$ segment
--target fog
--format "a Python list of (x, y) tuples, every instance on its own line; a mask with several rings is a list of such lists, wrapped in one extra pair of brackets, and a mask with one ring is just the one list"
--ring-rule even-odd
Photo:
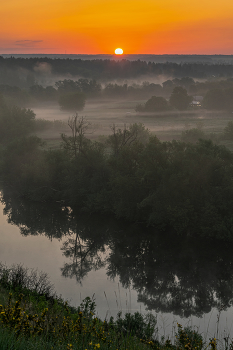
[[(180, 139), (183, 131), (193, 128), (200, 127), (201, 120), (201, 128), (204, 132), (220, 134), (226, 126), (233, 118), (232, 114), (221, 111), (205, 111), (207, 110), (161, 112), (153, 113), (141, 113), (135, 112), (136, 101), (116, 99), (102, 99), (96, 100), (87, 100), (86, 104), (83, 110), (77, 112), (80, 117), (83, 116), (90, 122), (94, 130), (92, 134), (86, 136), (92, 139), (97, 139), (102, 135), (106, 136), (111, 134), (111, 127), (114, 123), (118, 128), (123, 128), (125, 124), (128, 125), (136, 123), (141, 123), (162, 141), (170, 141), (173, 139)], [(64, 122), (59, 127), (38, 132), (38, 136), (47, 139), (51, 138), (59, 139), (61, 131), (70, 134), (70, 130), (67, 124), (69, 118), (75, 115), (76, 111), (67, 111), (61, 110), (57, 104), (42, 104), (32, 108), (36, 115), (36, 119), (44, 119), (50, 121), (58, 120)]]

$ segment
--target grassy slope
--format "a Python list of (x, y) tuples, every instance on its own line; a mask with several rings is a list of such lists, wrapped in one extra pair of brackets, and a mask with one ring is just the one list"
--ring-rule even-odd
[[(34, 349), (42, 350), (49, 349), (59, 349), (63, 350), (72, 349), (130, 349), (146, 349), (149, 345), (145, 343), (150, 341), (153, 331), (154, 323), (149, 324), (142, 315), (129, 315), (128, 320), (119, 318), (117, 323), (113, 323), (113, 321), (103, 322), (95, 316), (95, 302), (89, 298), (86, 298), (77, 309), (71, 307), (52, 292), (51, 286), (45, 275), (32, 270), (31, 271), (19, 265), (13, 266), (9, 268), (0, 263), (0, 350), (7, 349), (21, 350)], [(45, 294), (38, 292), (38, 281), (41, 281), (41, 275), (44, 281), (40, 284), (39, 288), (44, 290)], [(25, 287), (30, 284), (30, 289)]]
[[(179, 324), (176, 336), (176, 344), (172, 345), (169, 340), (165, 340), (159, 341), (153, 338), (153, 334), (156, 324), (152, 319), (144, 317), (138, 313), (126, 315), (124, 319), (120, 317), (116, 321), (103, 322), (94, 316), (94, 310), (95, 306), (92, 300), (88, 298), (85, 299), (78, 309), (70, 308), (65, 302), (51, 298), (47, 299), (42, 295), (40, 296), (34, 292), (24, 289), (26, 297), (21, 294), (19, 286), (15, 289), (10, 288), (3, 288), (0, 281), (0, 297), (3, 302), (0, 308), (0, 350), (50, 350), (54, 349), (61, 350), (95, 350), (99, 349), (138, 350), (154, 349), (159, 350), (216, 350), (220, 348), (225, 350), (232, 349), (232, 343), (224, 347), (215, 339), (210, 339), (210, 343), (205, 343), (201, 334), (190, 328), (183, 328)], [(9, 289), (13, 292), (9, 294)]]

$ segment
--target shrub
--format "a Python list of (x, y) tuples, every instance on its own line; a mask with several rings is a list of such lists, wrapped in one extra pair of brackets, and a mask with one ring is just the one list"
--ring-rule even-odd
[(67, 93), (69, 94), (64, 94), (59, 97), (59, 101), (58, 101), (61, 108), (61, 109), (66, 110), (83, 110), (83, 109), (85, 105), (86, 98), (84, 93), (80, 92), (76, 91), (78, 92)]

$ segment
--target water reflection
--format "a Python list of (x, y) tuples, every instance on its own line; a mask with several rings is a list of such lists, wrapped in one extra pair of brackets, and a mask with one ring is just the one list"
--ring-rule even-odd
[(146, 229), (136, 225), (130, 225), (113, 219), (76, 213), (58, 203), (52, 206), (45, 204), (35, 204), (4, 194), (2, 200), (5, 206), (4, 212), (7, 216), (9, 223), (19, 226), (22, 235), (44, 235), (51, 239), (62, 239), (61, 249), (67, 260), (60, 270), (63, 276), (76, 279), (79, 283), (92, 270), (97, 270), (105, 266), (109, 277), (114, 278), (118, 276), (124, 287), (130, 286), (138, 292), (138, 300), (143, 302), (150, 310), (165, 312), (171, 312), (177, 315), (187, 317), (194, 315), (199, 317), (208, 312), (214, 307), (225, 309), (233, 305), (233, 258), (232, 251), (233, 245), (228, 243), (211, 239), (204, 239), (187, 237), (183, 238), (168, 232), (157, 232), (152, 229)]
[(95, 240), (89, 239), (85, 239), (85, 228), (82, 230), (78, 230), (70, 237), (64, 242), (61, 249), (65, 257), (69, 258), (69, 262), (64, 265), (61, 269), (63, 276), (72, 278), (75, 277), (77, 281), (81, 283), (84, 277), (92, 270), (97, 270), (105, 266), (106, 259), (104, 258), (105, 248), (105, 243), (97, 238), (102, 238), (97, 236)]

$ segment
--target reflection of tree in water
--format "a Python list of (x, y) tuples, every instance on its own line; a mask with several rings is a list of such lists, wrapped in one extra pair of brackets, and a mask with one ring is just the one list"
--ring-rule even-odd
[(4, 210), (4, 214), (8, 216), (8, 221), (10, 224), (17, 225), (20, 229), (21, 234), (26, 235), (40, 235), (42, 234), (48, 237), (52, 240), (52, 238), (61, 238), (68, 233), (72, 223), (69, 219), (70, 215), (70, 209), (62, 206), (57, 203), (53, 204), (53, 205), (45, 203), (30, 202), (19, 197), (13, 197), (7, 193), (3, 193), (1, 201), (5, 206)]
[[(17, 197), (13, 197), (7, 193), (2, 195), (2, 202), (5, 206), (4, 213), (8, 218), (8, 222), (18, 226), (22, 235), (44, 235), (50, 239), (60, 239), (67, 237), (62, 246), (63, 255), (71, 261), (65, 264), (62, 269), (62, 274), (66, 277), (75, 277), (79, 283), (92, 269), (96, 270), (104, 266), (104, 259), (103, 255), (105, 251), (106, 244), (108, 243), (108, 228), (111, 224), (112, 219), (104, 220), (98, 216), (92, 216), (83, 214), (81, 215), (75, 215), (73, 211), (68, 207), (62, 206), (58, 203), (52, 206), (50, 202), (41, 204), (36, 202), (31, 202)], [(98, 222), (102, 220), (102, 225)]]
[[(106, 218), (95, 216), (76, 215), (67, 208), (58, 205), (54, 207), (25, 202), (19, 199), (15, 200), (4, 195), (5, 213), (10, 223), (18, 225), (21, 229), (22, 234), (43, 234), (50, 238), (58, 238), (67, 237), (61, 248), (65, 257), (70, 260), (61, 268), (63, 276), (74, 278), (80, 282), (92, 269), (96, 270), (104, 266), (107, 266), (107, 274), (112, 278), (119, 276), (120, 280), (125, 287), (130, 284), (138, 293), (138, 297), (149, 309), (164, 312), (172, 312), (178, 315), (185, 316), (195, 315), (199, 316), (210, 311), (214, 307), (230, 307), (233, 303), (233, 265), (232, 244), (211, 239), (185, 238), (169, 233), (160, 233), (141, 228), (136, 225), (129, 225)], [(106, 248), (109, 252), (106, 258)]]
[(136, 235), (130, 244), (122, 244), (122, 237), (116, 237), (114, 244), (114, 248), (107, 261), (108, 267), (108, 275), (112, 277), (119, 275), (122, 283), (126, 287), (130, 282), (139, 294), (139, 301), (141, 301), (151, 310), (166, 312), (171, 312), (183, 316), (195, 315), (199, 316), (210, 311), (212, 307), (229, 307), (233, 301), (233, 290), (232, 247), (227, 243), (217, 241), (190, 238), (184, 239), (184, 238), (166, 234), (151, 234), (142, 236)]
[(105, 252), (105, 245), (91, 240), (82, 240), (81, 236), (83, 232), (77, 231), (73, 238), (69, 238), (63, 243), (62, 250), (64, 256), (70, 259), (70, 263), (65, 263), (62, 269), (62, 276), (73, 278), (74, 276), (78, 282), (81, 282), (84, 277), (92, 270), (97, 270), (105, 266), (105, 260), (103, 256)]
[(61, 250), (63, 251), (63, 255), (69, 259), (69, 262), (65, 263), (63, 268), (61, 268), (62, 274), (63, 276), (72, 278), (75, 277), (77, 282), (81, 282), (84, 277), (92, 270), (98, 270), (106, 265), (106, 250), (108, 250), (109, 242), (111, 235), (109, 227), (113, 229), (115, 226), (115, 220), (109, 217), (109, 218), (105, 220), (99, 215), (85, 216), (82, 212), (82, 219), (81, 219), (73, 213), (73, 232), (70, 232), (70, 236), (64, 241)]

